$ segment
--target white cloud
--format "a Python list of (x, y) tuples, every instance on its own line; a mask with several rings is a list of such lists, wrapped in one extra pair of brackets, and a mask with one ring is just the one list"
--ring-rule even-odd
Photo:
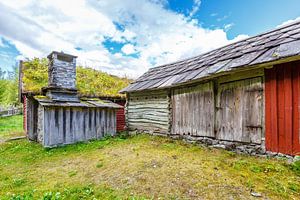
[[(237, 40), (228, 40), (225, 29), (217, 29), (213, 30), (202, 28), (197, 21), (178, 13), (165, 9), (166, 0), (112, 0), (108, 1), (88, 0), (46, 0), (42, 1), (36, 0), (12, 0), (8, 1), (0, 0), (0, 35), (15, 45), (22, 55), (19, 57), (42, 57), (54, 50), (67, 52), (78, 56), (78, 64), (86, 66), (90, 66), (117, 75), (127, 75), (131, 77), (137, 77), (154, 65), (162, 64), (197, 55)], [(109, 52), (110, 48), (102, 43), (107, 40), (124, 44), (121, 51), (125, 54)], [(195, 0), (191, 14), (196, 13), (199, 9), (201, 1)], [(126, 56), (138, 52), (140, 57)], [(78, 46), (83, 50), (76, 50)], [(237, 36), (238, 39), (245, 36)]]
[(191, 17), (197, 13), (200, 8), (201, 2), (201, 0), (194, 0), (194, 5), (193, 3), (192, 11), (190, 13), (190, 17)]
[(2, 38), (0, 36), (0, 47), (6, 47), (6, 45), (4, 43)]
[(224, 25), (224, 30), (227, 31), (231, 29), (234, 25), (234, 23), (232, 23)]
[(124, 45), (121, 49), (121, 51), (127, 55), (129, 55), (135, 53), (136, 53), (136, 51), (134, 45), (130, 44), (128, 44)]
[(300, 21), (300, 17), (297, 17), (297, 18), (289, 20), (286, 21), (277, 26), (277, 28), (284, 26), (285, 26), (294, 22), (299, 21)]

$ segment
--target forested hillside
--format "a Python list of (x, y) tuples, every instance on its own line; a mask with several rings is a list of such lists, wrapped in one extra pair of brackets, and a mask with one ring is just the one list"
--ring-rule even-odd
[[(117, 92), (125, 87), (130, 83), (130, 79), (117, 77), (104, 72), (80, 66), (77, 66), (77, 75), (76, 84), (80, 95), (93, 96), (122, 96)], [(35, 58), (29, 61), (23, 62), (23, 86), (24, 92), (32, 92), (39, 93), (41, 92), (41, 88), (47, 86), (48, 82), (48, 60), (44, 58), (42, 59)]]

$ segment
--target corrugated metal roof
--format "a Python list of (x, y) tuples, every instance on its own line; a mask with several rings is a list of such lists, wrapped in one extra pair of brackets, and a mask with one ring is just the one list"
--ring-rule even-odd
[(171, 87), (194, 80), (200, 80), (209, 76), (219, 74), (222, 72), (228, 72), (234, 69), (273, 61), (292, 56), (300, 55), (300, 21), (273, 30), (223, 47), (214, 50), (201, 55), (184, 60), (156, 67), (152, 68), (127, 87), (121, 90), (120, 93), (139, 91), (147, 89), (155, 89)]

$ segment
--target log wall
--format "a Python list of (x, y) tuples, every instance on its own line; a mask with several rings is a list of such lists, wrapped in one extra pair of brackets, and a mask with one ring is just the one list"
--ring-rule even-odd
[(159, 91), (156, 92), (131, 93), (128, 98), (128, 101), (126, 105), (126, 109), (127, 117), (126, 115), (127, 126), (130, 131), (134, 130), (145, 131), (151, 133), (156, 133), (165, 134), (169, 133), (170, 124), (169, 120), (170, 110), (169, 96), (167, 91)]

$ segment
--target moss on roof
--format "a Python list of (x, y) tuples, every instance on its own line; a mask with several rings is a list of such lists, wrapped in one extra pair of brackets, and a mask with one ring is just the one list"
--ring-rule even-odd
[[(118, 97), (123, 95), (119, 94), (118, 91), (127, 86), (128, 86), (131, 80), (126, 78), (122, 78), (103, 72), (90, 68), (78, 66), (77, 71), (76, 85), (80, 96), (113, 96)], [(23, 92), (41, 93), (41, 88), (48, 85), (48, 61), (46, 58), (40, 59), (36, 58), (31, 60), (30, 60), (23, 63), (23, 70), (22, 68), (23, 76), (22, 80), (23, 84)]]

